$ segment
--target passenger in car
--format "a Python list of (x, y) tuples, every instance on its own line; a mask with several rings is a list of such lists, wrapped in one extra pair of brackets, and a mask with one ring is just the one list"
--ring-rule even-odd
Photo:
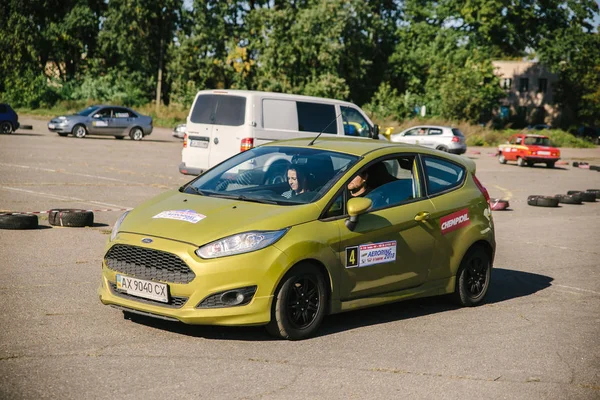
[(293, 164), (288, 167), (286, 174), (288, 182), (290, 186), (290, 190), (283, 193), (282, 192), (282, 196), (288, 199), (303, 193), (308, 192), (308, 176), (300, 165), (295, 165)]
[(368, 183), (369, 175), (367, 171), (363, 171), (358, 174), (348, 183), (347, 187), (352, 197), (362, 197), (368, 194), (372, 189)]

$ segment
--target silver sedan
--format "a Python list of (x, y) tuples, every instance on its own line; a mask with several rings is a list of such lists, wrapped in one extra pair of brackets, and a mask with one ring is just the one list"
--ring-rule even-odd
[(48, 129), (53, 132), (57, 133), (61, 136), (66, 136), (70, 134), (77, 138), (83, 138), (88, 135), (96, 135), (113, 136), (118, 139), (122, 139), (127, 135), (133, 140), (139, 141), (145, 136), (150, 135), (153, 129), (152, 121), (152, 117), (140, 114), (128, 108), (120, 106), (100, 105), (93, 105), (73, 115), (61, 116), (52, 119), (48, 124)]

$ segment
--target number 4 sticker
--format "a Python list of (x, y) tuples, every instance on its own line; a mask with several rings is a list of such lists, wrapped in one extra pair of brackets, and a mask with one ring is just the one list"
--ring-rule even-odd
[(346, 248), (346, 268), (358, 267), (358, 248), (357, 246), (355, 247), (350, 247)]

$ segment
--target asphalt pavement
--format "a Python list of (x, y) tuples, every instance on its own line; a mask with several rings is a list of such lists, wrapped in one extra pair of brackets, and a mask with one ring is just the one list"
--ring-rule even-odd
[(477, 308), (457, 308), (443, 298), (420, 299), (326, 317), (318, 337), (298, 342), (274, 340), (259, 327), (224, 327), (194, 326), (151, 320), (129, 321), (116, 309), (102, 305), (97, 298), (102, 259), (110, 229), (122, 211), (191, 179), (178, 173), (182, 143), (171, 135), (171, 129), (158, 128), (141, 142), (110, 137), (64, 138), (46, 130), (47, 120), (21, 116), (20, 123), (32, 125), (31, 129), (0, 136), (0, 211), (42, 212), (52, 208), (77, 208), (94, 210), (95, 226), (84, 228), (50, 227), (46, 214), (39, 213), (39, 230), (0, 230), (0, 399), (62, 398), (129, 399), (200, 398), (217, 399), (600, 399), (600, 201), (550, 208), (527, 206), (529, 194), (553, 195), (573, 190), (600, 189), (600, 172), (570, 166), (574, 160), (600, 165), (600, 149), (561, 149), (567, 164), (553, 169), (498, 164), (492, 148), (470, 148), (465, 156), (476, 160), (477, 175), (493, 197), (509, 199), (510, 210), (492, 212), (496, 227), (497, 251), (487, 303)]

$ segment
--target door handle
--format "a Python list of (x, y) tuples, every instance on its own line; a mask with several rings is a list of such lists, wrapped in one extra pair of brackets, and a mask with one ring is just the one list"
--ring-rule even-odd
[(430, 213), (425, 211), (422, 211), (415, 215), (414, 219), (416, 220), (414, 221), (424, 221), (429, 219), (430, 215)]

